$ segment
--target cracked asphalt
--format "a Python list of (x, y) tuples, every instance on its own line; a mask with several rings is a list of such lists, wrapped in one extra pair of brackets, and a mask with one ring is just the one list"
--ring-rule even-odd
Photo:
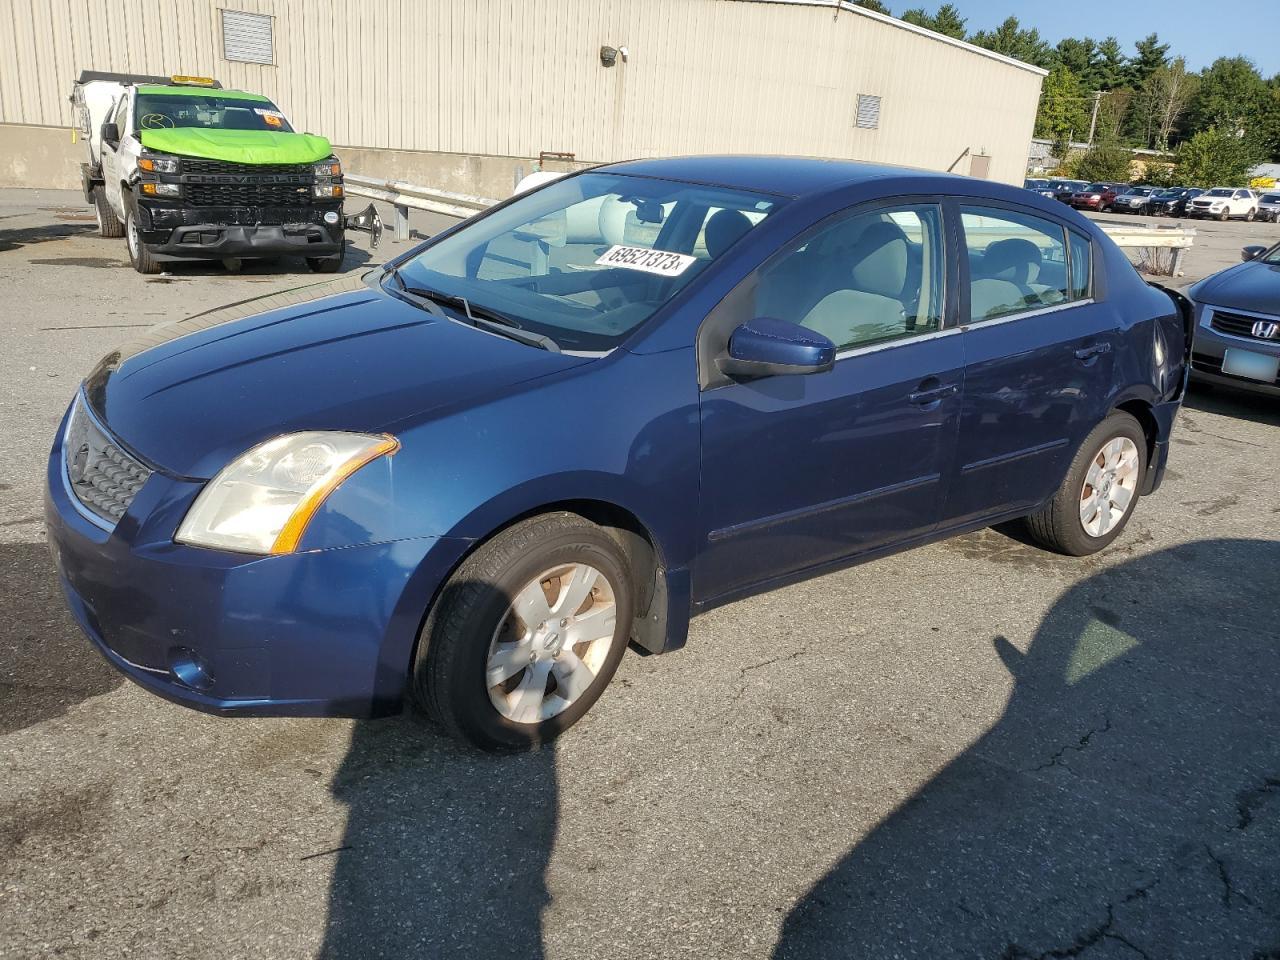
[[(149, 697), (105, 668), (64, 613), (42, 538), (40, 488), (48, 441), (82, 374), (130, 328), (307, 281), (301, 263), (246, 269), (185, 267), (149, 282), (127, 268), (122, 242), (94, 238), (89, 210), (71, 193), (0, 191), (0, 620), (0, 958), (428, 958), (1091, 958), (1280, 959), (1280, 404), (1219, 392), (1193, 392), (1175, 433), (1169, 476), (1111, 551), (1080, 561), (1039, 552), (1009, 530), (986, 530), (724, 607), (695, 620), (687, 649), (669, 657), (628, 657), (598, 707), (551, 750), (500, 759), (460, 749), (415, 720), (217, 720)], [(1275, 225), (1205, 224), (1186, 281), (1225, 264), (1246, 237), (1280, 236)], [(374, 255), (358, 246), (349, 269), (396, 250), (389, 241)]]

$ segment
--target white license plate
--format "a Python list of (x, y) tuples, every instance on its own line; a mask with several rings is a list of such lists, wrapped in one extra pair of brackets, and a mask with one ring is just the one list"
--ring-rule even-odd
[(1275, 382), (1280, 371), (1280, 357), (1266, 355), (1242, 349), (1228, 348), (1225, 352), (1222, 370), (1224, 374), (1232, 375), (1269, 383)]

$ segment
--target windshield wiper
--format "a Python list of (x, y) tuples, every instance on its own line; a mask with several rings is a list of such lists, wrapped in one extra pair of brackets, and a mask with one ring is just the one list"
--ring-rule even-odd
[(456, 308), (461, 307), (467, 322), (474, 327), (505, 336), (511, 339), (555, 353), (561, 352), (559, 345), (551, 338), (522, 328), (515, 320), (491, 308), (471, 304), (467, 298), (423, 287), (407, 284), (396, 268), (389, 271), (401, 292), (419, 301), (433, 313), (444, 315), (437, 305), (442, 304)]

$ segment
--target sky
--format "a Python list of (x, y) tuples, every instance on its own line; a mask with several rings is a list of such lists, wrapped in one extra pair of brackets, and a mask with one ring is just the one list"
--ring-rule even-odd
[[(1263, 12), (1277, 0), (1215, 0), (1210, 5), (1201, 0), (1164, 0), (1160, 2), (1128, 2), (1121, 0), (1073, 0), (1069, 2), (1012, 3), (1006, 0), (950, 0), (967, 20), (967, 30), (992, 29), (1009, 16), (1016, 15), (1023, 27), (1035, 27), (1052, 45), (1067, 36), (1090, 36), (1098, 40), (1113, 34), (1131, 55), (1134, 42), (1153, 32), (1171, 46), (1170, 55), (1184, 55), (1190, 70), (1202, 69), (1219, 57), (1242, 54), (1252, 59), (1265, 78), (1280, 73), (1280, 5), (1272, 6), (1275, 16), (1267, 17)], [(899, 0), (891, 9), (923, 6), (931, 12), (944, 0)]]

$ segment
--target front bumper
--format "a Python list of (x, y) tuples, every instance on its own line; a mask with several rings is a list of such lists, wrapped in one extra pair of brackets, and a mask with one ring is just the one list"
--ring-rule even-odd
[(1213, 307), (1197, 304), (1197, 319), (1192, 356), (1192, 379), (1204, 383), (1230, 387), (1269, 396), (1280, 397), (1280, 378), (1271, 383), (1224, 373), (1222, 369), (1226, 350), (1232, 348), (1280, 358), (1280, 342), (1227, 334), (1212, 327)]
[[(322, 257), (342, 252), (344, 242), (344, 222), (341, 199), (294, 207), (201, 207), (139, 199), (137, 203), (139, 238), (156, 255), (187, 258), (260, 257), (287, 255)], [(325, 214), (334, 214), (335, 223), (325, 222)]]
[(396, 711), (401, 706), (416, 636), (436, 589), (463, 554), (469, 542), (452, 538), (422, 538), (268, 557), (256, 557), (174, 544), (171, 534), (202, 485), (153, 473), (112, 531), (86, 515), (67, 486), (60, 432), (48, 463), (45, 518), (51, 550), (71, 612), (92, 643), (112, 665), (147, 690), (178, 703), (211, 713), (248, 715), (373, 716)]
[(1103, 205), (1102, 199), (1095, 200), (1083, 199), (1072, 199), (1069, 204), (1077, 209), (1081, 209), (1100, 210)]

